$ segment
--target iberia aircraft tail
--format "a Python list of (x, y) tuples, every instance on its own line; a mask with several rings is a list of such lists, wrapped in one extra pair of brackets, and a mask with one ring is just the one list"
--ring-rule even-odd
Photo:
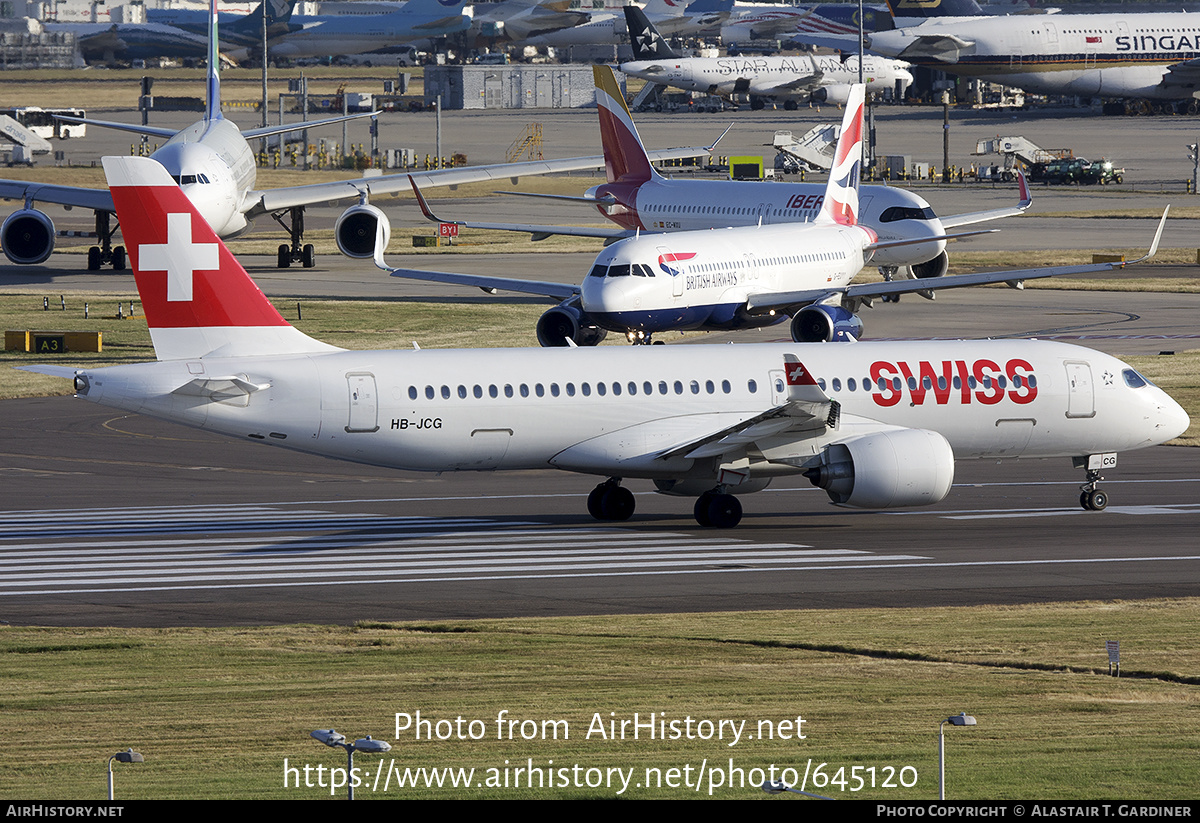
[(832, 222), (850, 226), (857, 225), (859, 213), (859, 198), (858, 194), (862, 158), (863, 120), (865, 101), (865, 85), (853, 84), (850, 90), (839, 137), (822, 207), (814, 222), (828, 223)]
[(611, 68), (596, 64), (593, 68), (603, 150), (608, 182), (639, 185), (659, 176), (652, 166)]
[(194, 359), (209, 356), (228, 357), (333, 351), (336, 347), (316, 341), (291, 326), (271, 304), (158, 161), (145, 157), (104, 157), (103, 163), (158, 360)]

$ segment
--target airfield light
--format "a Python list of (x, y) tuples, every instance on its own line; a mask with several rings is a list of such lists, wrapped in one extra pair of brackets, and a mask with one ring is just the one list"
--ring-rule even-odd
[(114, 800), (114, 782), (112, 766), (113, 761), (124, 763), (144, 763), (144, 758), (142, 754), (131, 749), (117, 753), (108, 758), (108, 776), (107, 780), (108, 790), (108, 800)]
[(976, 726), (977, 722), (975, 717), (967, 715), (963, 712), (958, 715), (952, 716), (942, 721), (939, 727), (939, 743), (938, 747), (939, 763), (939, 800), (945, 800), (944, 734), (944, 726), (948, 723), (954, 726)]
[(311, 737), (330, 747), (341, 747), (347, 752), (347, 778), (348, 800), (354, 799), (352, 774), (354, 774), (353, 768), (353, 756), (355, 751), (371, 754), (388, 752), (392, 748), (386, 741), (373, 739), (369, 736), (356, 740), (351, 743), (346, 742), (346, 737), (332, 729), (319, 729), (310, 733)]

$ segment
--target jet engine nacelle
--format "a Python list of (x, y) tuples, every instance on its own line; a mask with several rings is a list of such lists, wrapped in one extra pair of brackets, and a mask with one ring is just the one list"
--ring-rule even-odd
[(542, 347), (566, 347), (568, 338), (578, 346), (596, 346), (607, 336), (607, 331), (594, 325), (586, 315), (576, 307), (568, 305), (559, 305), (545, 312), (539, 319), (536, 328), (537, 339)]
[(882, 508), (929, 505), (941, 502), (950, 492), (954, 473), (954, 455), (948, 442), (940, 433), (919, 429), (900, 429), (867, 435), (829, 446), (822, 454), (822, 465), (804, 473), (813, 484), (825, 490), (834, 503), (861, 508)]
[(805, 307), (795, 314), (791, 323), (791, 336), (795, 342), (848, 342), (862, 338), (863, 324), (860, 318), (852, 312), (840, 306), (815, 304)]
[(0, 243), (7, 258), (15, 264), (24, 265), (39, 264), (48, 259), (54, 248), (55, 229), (52, 221), (48, 215), (35, 209), (21, 209), (11, 214), (0, 227)]
[(949, 266), (947, 253), (943, 250), (938, 256), (926, 262), (911, 266), (912, 273), (916, 278), (923, 279), (936, 278), (944, 276), (948, 271)]
[[(667, 495), (689, 497), (698, 497), (715, 489), (715, 482), (711, 479), (656, 479), (654, 483), (658, 492)], [(771, 481), (770, 477), (759, 477), (750, 479), (740, 484), (727, 486), (727, 492), (736, 495), (755, 493), (768, 487)]]
[(851, 84), (833, 84), (819, 87), (813, 91), (811, 97), (814, 102), (821, 103), (828, 103), (838, 105), (844, 105), (848, 102), (851, 89)]
[(381, 246), (385, 249), (390, 241), (390, 223), (385, 214), (378, 208), (369, 204), (358, 204), (346, 210), (338, 219), (335, 225), (335, 236), (339, 250), (345, 255), (352, 258), (372, 258), (374, 254), (378, 230), (382, 228)]

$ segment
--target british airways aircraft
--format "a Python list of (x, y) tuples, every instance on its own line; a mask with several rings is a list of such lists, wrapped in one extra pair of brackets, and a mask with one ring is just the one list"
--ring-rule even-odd
[[(1025, 280), (1066, 274), (1112, 270), (1125, 263), (995, 272), (949, 277), (904, 279), (871, 284), (849, 284), (868, 262), (896, 264), (907, 250), (943, 243), (947, 236), (920, 233), (892, 239), (860, 219), (863, 201), (858, 185), (863, 129), (864, 86), (855, 85), (846, 109), (833, 167), (823, 196), (809, 195), (784, 210), (784, 219), (815, 213), (810, 221), (630, 236), (603, 249), (580, 286), (387, 267), (377, 240), (375, 263), (394, 276), (538, 294), (563, 300), (539, 319), (536, 332), (542, 346), (595, 345), (610, 331), (622, 332), (632, 343), (649, 343), (656, 333), (678, 330), (731, 330), (767, 326), (791, 320), (791, 339), (804, 342), (843, 341), (862, 338), (863, 325), (857, 313), (862, 305), (908, 293), (993, 283), (1021, 284)], [(738, 201), (731, 199), (699, 202), (684, 208), (709, 220), (746, 220)], [(612, 194), (618, 202), (633, 202), (618, 168), (616, 183), (599, 187), (597, 198)], [(656, 214), (654, 200), (642, 199), (640, 183), (636, 200), (641, 215)], [(641, 157), (632, 151), (619, 155), (633, 166)], [(1155, 254), (1162, 230), (1161, 223), (1149, 254), (1137, 263)], [(413, 188), (424, 211), (432, 215), (415, 183)], [(880, 222), (886, 226), (889, 212), (885, 211)]]
[[(416, 197), (427, 218), (436, 222), (454, 222), (464, 227), (529, 232), (537, 239), (555, 234), (605, 238), (610, 241), (642, 235), (735, 227), (805, 224), (813, 221), (823, 205), (826, 187), (818, 183), (770, 183), (666, 178), (655, 171), (610, 67), (598, 66), (594, 67), (601, 134), (608, 182), (591, 188), (582, 196), (521, 194), (589, 205), (622, 228), (616, 229), (448, 220), (435, 214), (415, 185)], [(865, 186), (860, 189), (858, 221), (875, 233), (879, 243), (871, 261), (889, 281), (896, 278), (924, 280), (925, 286), (908, 290), (927, 296), (949, 269), (945, 240), (983, 232), (947, 234), (947, 230), (1024, 213), (1033, 201), (1022, 176), (1019, 187), (1020, 199), (1016, 206), (938, 218), (928, 202), (909, 191), (891, 186)], [(520, 291), (567, 300), (565, 304), (548, 312), (538, 334), (544, 345), (567, 345), (567, 337), (580, 346), (591, 343), (604, 331), (579, 313), (579, 287), (529, 283), (514, 289), (514, 281), (486, 278), (478, 283), (464, 275), (403, 269), (397, 276)], [(338, 243), (343, 253), (353, 257), (380, 259), (390, 233), (385, 223), (379, 233), (363, 216), (359, 241), (352, 247)], [(886, 301), (898, 298), (899, 291), (878, 295)], [(748, 253), (762, 257), (762, 249), (750, 249)]]
[[(629, 348), (346, 351), (305, 336), (280, 316), (161, 165), (145, 157), (108, 157), (103, 162), (130, 256), (158, 362), (97, 368), (25, 367), (73, 380), (76, 397), (259, 443), (368, 464), (423, 471), (555, 468), (606, 477), (588, 497), (588, 511), (599, 520), (628, 520), (636, 504), (626, 480), (649, 480), (662, 493), (696, 497), (692, 512), (701, 526), (733, 527), (743, 514), (737, 495), (763, 490), (776, 476), (803, 474), (837, 505), (873, 509), (934, 504), (949, 495), (958, 458), (1069, 457), (1087, 471), (1079, 502), (1093, 511), (1108, 505), (1100, 471), (1116, 463), (1116, 452), (1163, 443), (1186, 430), (1189, 417), (1167, 394), (1114, 357), (1062, 343), (1037, 341), (888, 342), (832, 346), (785, 344)], [(853, 215), (854, 201), (841, 198), (832, 213), (840, 219)], [(864, 231), (841, 221), (848, 236)], [(835, 171), (843, 174), (848, 158), (841, 157)]]

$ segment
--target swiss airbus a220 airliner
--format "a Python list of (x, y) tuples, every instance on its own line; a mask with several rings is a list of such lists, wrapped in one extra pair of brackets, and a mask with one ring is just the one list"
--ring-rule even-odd
[(312, 339), (284, 321), (161, 165), (145, 157), (104, 158), (105, 171), (124, 231), (158, 362), (96, 368), (26, 367), (72, 379), (77, 397), (244, 439), (362, 463), (425, 471), (556, 468), (606, 477), (588, 497), (588, 510), (599, 520), (626, 520), (636, 505), (626, 480), (649, 479), (660, 492), (695, 497), (694, 516), (704, 526), (733, 527), (742, 517), (737, 495), (762, 490), (777, 476), (803, 474), (840, 505), (874, 509), (933, 504), (948, 496), (957, 458), (1069, 457), (1088, 472), (1080, 500), (1087, 509), (1104, 509), (1108, 495), (1098, 487), (1101, 468), (1115, 464), (1116, 452), (1163, 443), (1184, 431), (1190, 421), (1178, 404), (1123, 362), (1102, 353), (1055, 342), (1008, 340), (827, 345), (787, 344), (525, 349), (347, 351)]

